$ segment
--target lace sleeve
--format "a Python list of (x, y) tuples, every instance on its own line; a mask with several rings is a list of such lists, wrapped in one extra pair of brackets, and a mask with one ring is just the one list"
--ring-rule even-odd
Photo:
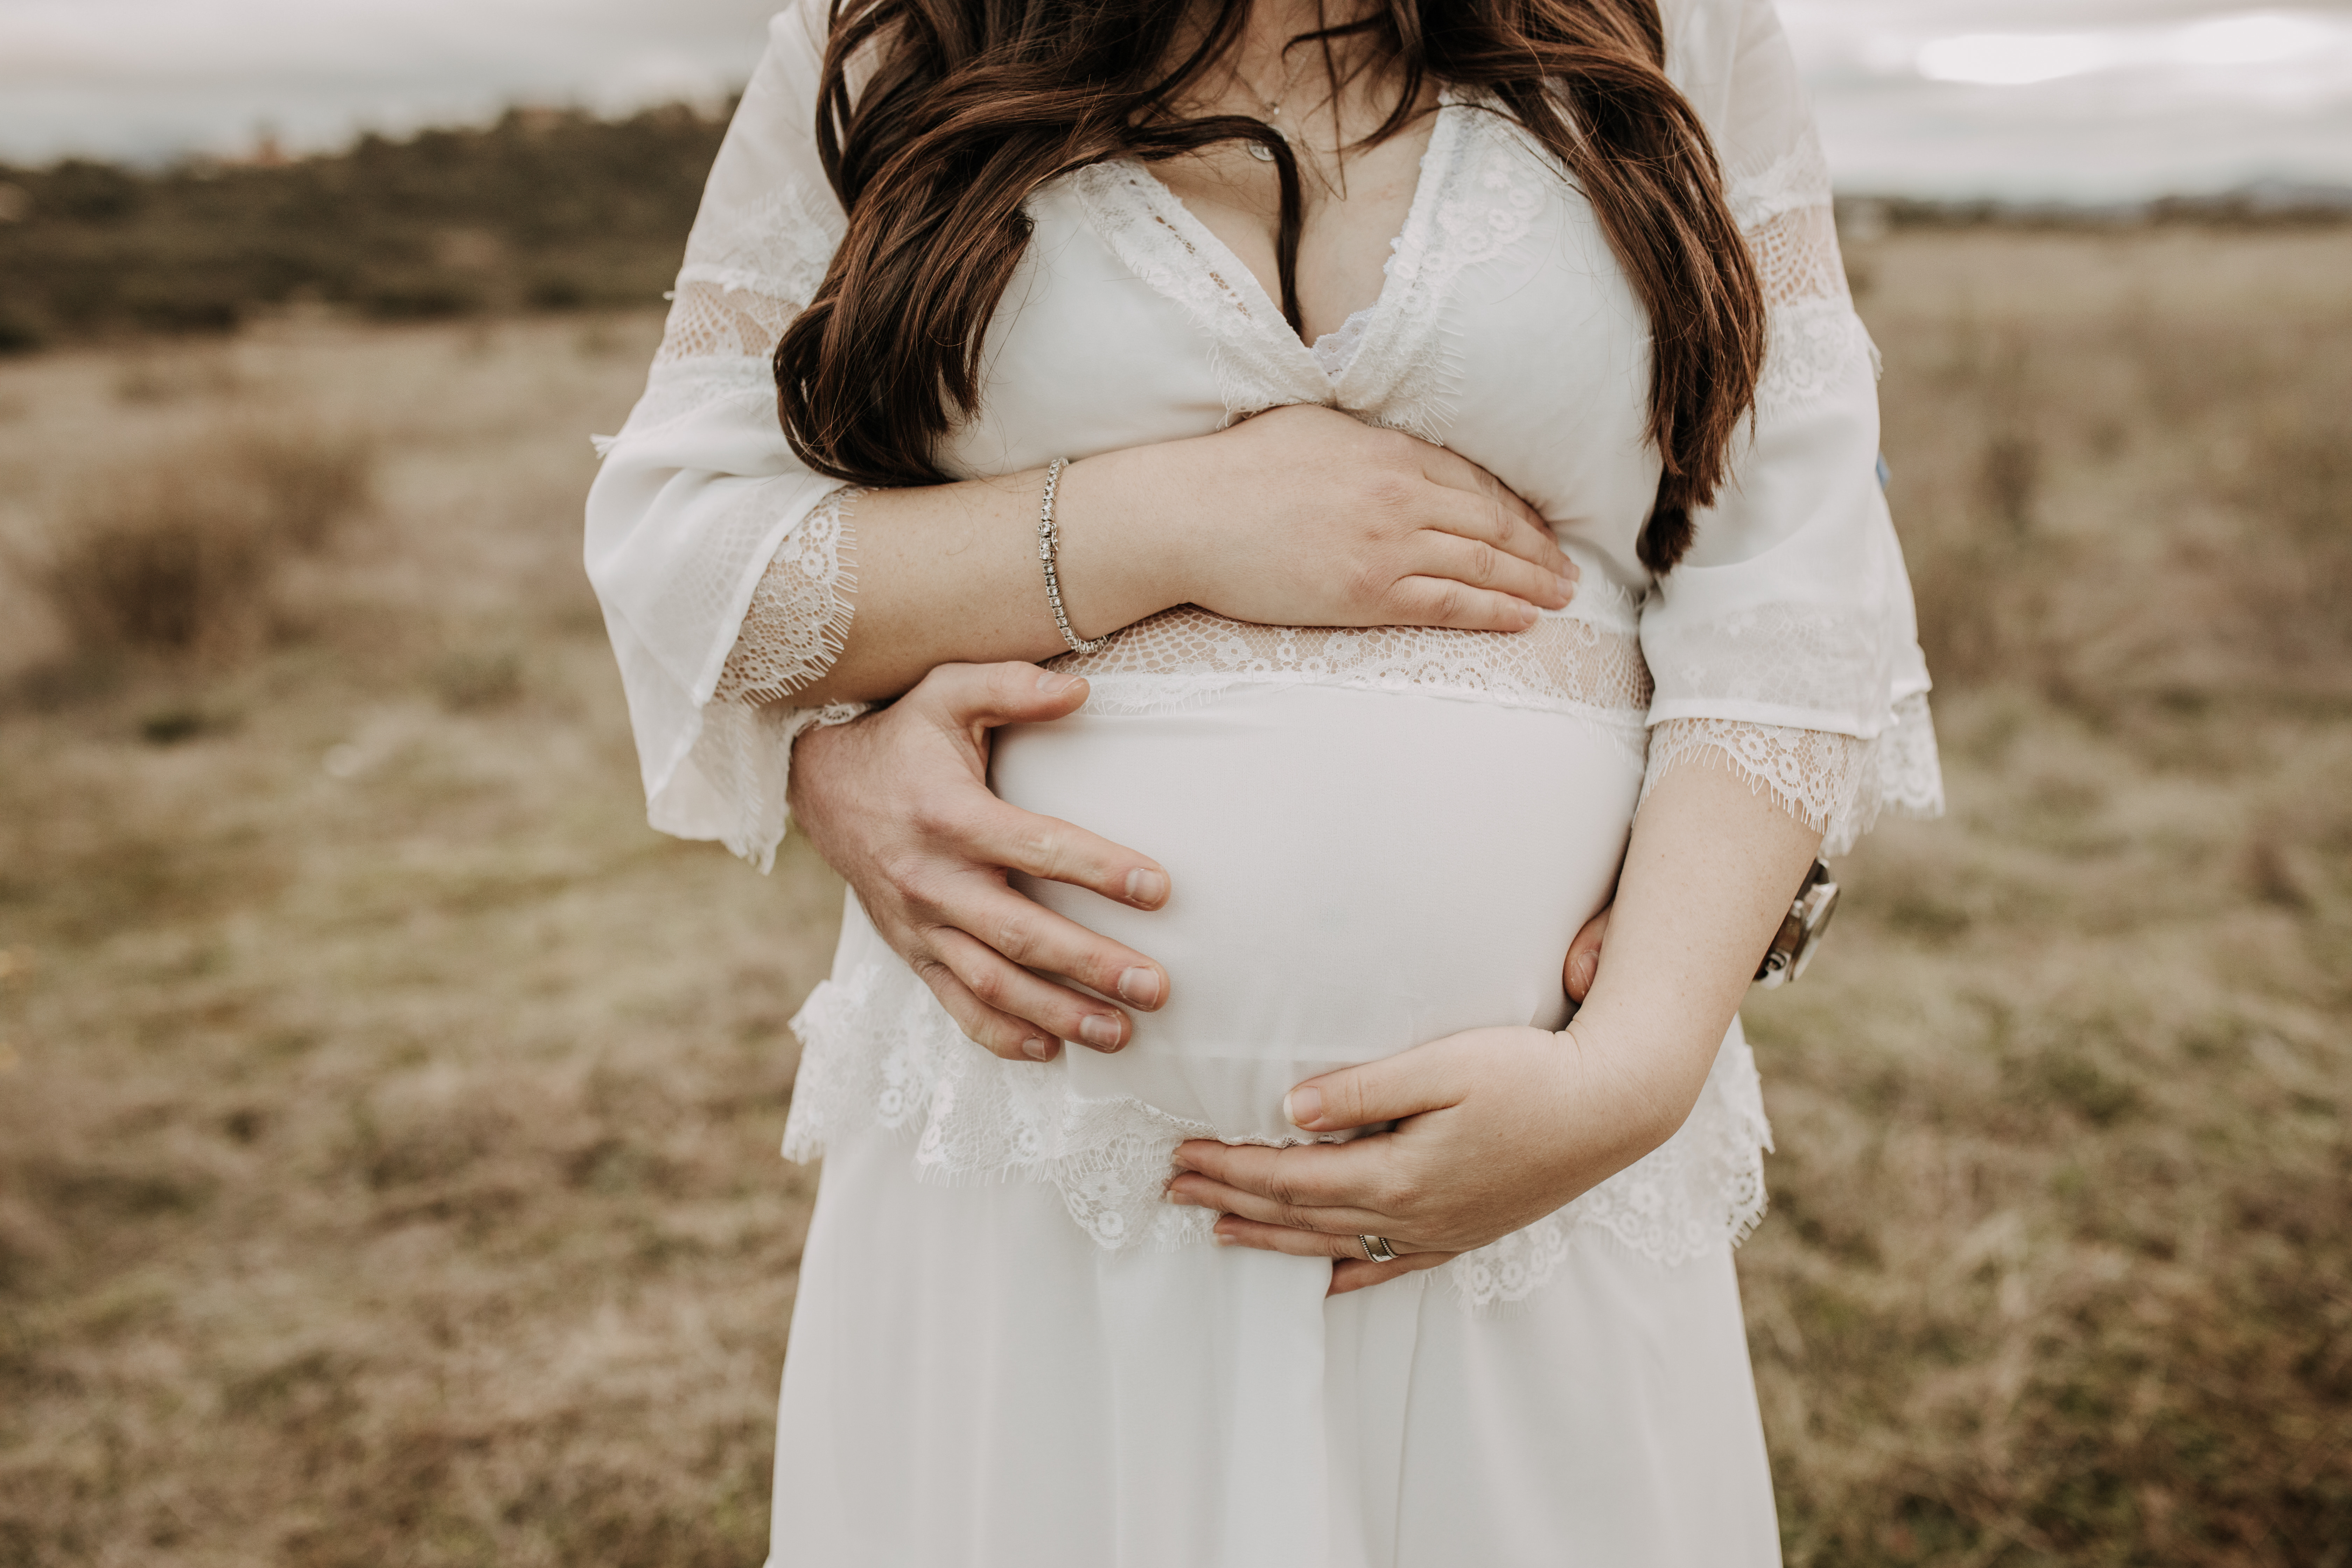
[(1654, 583), (1642, 614), (1641, 642), (1655, 684), (1649, 777), (1693, 762), (1731, 768), (1824, 835), (1827, 852), (1839, 853), (1885, 810), (1931, 814), (1941, 808), (1941, 784), (1907, 572), (1877, 478), (1877, 353), (1851, 299), (1834, 225), (1831, 177), (1798, 73), (1770, 0), (1662, 0), (1670, 73), (1709, 127), (1723, 170), (1727, 200), (1753, 257), (1767, 305), (1766, 350), (1751, 423), (1734, 453), (1730, 481), (1696, 521), (1696, 542), (1682, 562)]
[(605, 459), (589, 500), (587, 563), (624, 676), (654, 826), (686, 837), (715, 838), (765, 869), (782, 835), (791, 742), (807, 728), (856, 717), (860, 706), (795, 707), (792, 700), (830, 668), (852, 623), (852, 491), (800, 463), (777, 425), (769, 363), (777, 342), (819, 286), (845, 222), (814, 146), (816, 86), (827, 12), (821, 0), (803, 0), (771, 23), (771, 47), (745, 92), (705, 190), (645, 393), (617, 437), (598, 443)]
[(1877, 350), (1854, 310), (1837, 239), (1829, 171), (1816, 138), (1808, 127), (1795, 147), (1756, 173), (1732, 178), (1727, 194), (1759, 272), (1768, 311), (1767, 353), (1756, 401), (1759, 418), (1789, 414), (1827, 395), (1865, 366), (1874, 383), (1881, 366)]
[(1713, 766), (1730, 772), (1823, 837), (1821, 854), (1831, 858), (1847, 853), (1885, 810), (1923, 817), (1940, 814), (1942, 803), (1934, 731), (1924, 694), (1903, 700), (1895, 727), (1870, 742), (1834, 732), (1717, 719), (1672, 720), (1652, 728), (1642, 799), (1645, 800), (1662, 778), (1680, 766)]

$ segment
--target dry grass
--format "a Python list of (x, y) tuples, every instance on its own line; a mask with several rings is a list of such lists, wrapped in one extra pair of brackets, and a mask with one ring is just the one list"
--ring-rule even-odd
[(1887, 449), (1938, 693), (1952, 817), (1885, 831), (1851, 862), (1848, 921), (1812, 979), (1751, 1009), (1782, 1151), (1773, 1166), (1776, 1213), (1741, 1259), (1792, 1563), (2326, 1564), (2352, 1553), (2352, 300), (2342, 293), (2352, 234), (1906, 237), (1857, 259), (1876, 285), (1861, 301), (1886, 353)]
[(213, 662), (247, 652), (270, 631), (268, 614), (279, 568), (293, 558), (316, 554), (371, 499), (374, 452), (364, 437), (327, 433), (292, 422), (258, 428), (226, 427), (86, 479), (31, 573), (68, 636), (74, 654), (87, 660), (130, 649)]
[[(0, 368), (0, 537), (34, 552), (130, 452), (175, 452), (231, 428), (369, 432), (374, 500), (267, 582), (258, 632), (231, 653), (72, 680), (74, 623), (22, 575), (0, 583), (0, 667), (48, 671), (0, 715), (0, 1563), (741, 1563), (761, 1552), (771, 1414), (810, 1184), (774, 1156), (794, 1054), (781, 1024), (825, 963), (838, 889), (796, 843), (772, 881), (645, 831), (617, 690), (575, 560), (589, 431), (616, 424), (638, 380), (654, 323), (617, 318), (588, 326), (275, 331), (189, 357), (75, 355)], [(1840, 935), (1805, 983), (1752, 1009), (1779, 1134), (1775, 1215), (1741, 1257), (1792, 1563), (2329, 1564), (2352, 1539), (2352, 637), (2345, 626), (2352, 236), (1897, 234), (1855, 259), (1887, 363), (1888, 450), (1936, 664), (1954, 817), (1886, 831), (1853, 861)]]

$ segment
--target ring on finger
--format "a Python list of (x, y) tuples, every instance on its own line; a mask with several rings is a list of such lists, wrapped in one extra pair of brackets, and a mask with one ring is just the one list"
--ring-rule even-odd
[(1384, 1264), (1396, 1261), (1401, 1256), (1387, 1238), (1369, 1234), (1359, 1234), (1358, 1238), (1363, 1248), (1368, 1261), (1376, 1264)]

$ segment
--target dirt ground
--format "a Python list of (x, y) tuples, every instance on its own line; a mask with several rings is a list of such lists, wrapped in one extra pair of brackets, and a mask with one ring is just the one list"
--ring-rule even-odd
[[(0, 362), (0, 1565), (749, 1564), (764, 1550), (771, 1418), (814, 1175), (777, 1158), (795, 1052), (783, 1022), (826, 966), (840, 889), (795, 838), (772, 878), (646, 830), (618, 686), (577, 558), (592, 432), (618, 426), (660, 327), (631, 315), (374, 330), (292, 318), (212, 344), (150, 343)], [(1843, 866), (1849, 901), (1814, 972), (1750, 1009), (1776, 1131), (1772, 1215), (1740, 1257), (1789, 1557), (1794, 1564), (2347, 1563), (2352, 1520), (2352, 230), (2179, 230), (2098, 233), (1909, 230), (1852, 246), (1849, 269), (1885, 359), (1886, 447), (1937, 686), (1951, 816), (1884, 829)], [(109, 627), (175, 583), (202, 612), (169, 654), (111, 650)], [(74, 543), (138, 538), (152, 577), (125, 588)], [(292, 533), (236, 497), (313, 496)]]

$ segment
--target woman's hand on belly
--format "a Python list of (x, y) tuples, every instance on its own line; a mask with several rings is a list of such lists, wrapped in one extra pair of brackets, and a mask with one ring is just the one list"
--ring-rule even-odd
[[(1234, 1146), (1202, 1140), (1181, 1144), (1170, 1200), (1223, 1211), (1216, 1233), (1226, 1243), (1337, 1260), (1332, 1290), (1355, 1289), (1492, 1242), (1549, 1213), (1664, 1142), (1690, 1114), (1745, 990), (1820, 845), (1820, 835), (1726, 769), (1684, 765), (1662, 775), (1636, 820), (1589, 997), (1568, 1029), (1555, 1036), (1532, 1027), (1473, 1029), (1297, 1085), (1284, 1108), (1293, 1124), (1316, 1134), (1396, 1124), (1345, 1145)], [(1401, 1259), (1372, 1264), (1360, 1238), (1386, 1237)], [(1590, 925), (1575, 945), (1601, 938)]]
[[(1393, 1130), (1343, 1144), (1308, 1143), (1279, 1149), (1198, 1140), (1181, 1146), (1169, 1201), (1221, 1211), (1215, 1229), (1220, 1243), (1336, 1260), (1331, 1293), (1342, 1293), (1444, 1262), (1535, 1222), (1656, 1146), (1688, 1112), (1677, 1083), (1654, 1081), (1622, 1053), (1588, 1053), (1570, 1031), (1554, 1034), (1532, 1026), (1470, 1030), (1298, 1086), (1285, 1106), (1295, 1125), (1326, 1133), (1395, 1121)], [(1402, 1257), (1395, 1263), (1373, 1264), (1360, 1238), (1384, 1237)]]
[(798, 741), (789, 783), (792, 808), (822, 857), (848, 881), (879, 934), (926, 984), (970, 1037), (1006, 1059), (1051, 1060), (1064, 1039), (1116, 1051), (1131, 1037), (1131, 1021), (1117, 1007), (1041, 976), (1057, 974), (1149, 1012), (1166, 1003), (1170, 982), (1158, 963), (1041, 906), (1009, 888), (1008, 870), (1080, 887), (1138, 909), (1158, 910), (1168, 899), (1169, 877), (1155, 861), (1065, 822), (1020, 810), (996, 798), (985, 783), (992, 729), (1009, 723), (1048, 723), (1084, 703), (1085, 681), (1024, 664), (940, 666), (895, 705), (849, 724), (814, 731)]

